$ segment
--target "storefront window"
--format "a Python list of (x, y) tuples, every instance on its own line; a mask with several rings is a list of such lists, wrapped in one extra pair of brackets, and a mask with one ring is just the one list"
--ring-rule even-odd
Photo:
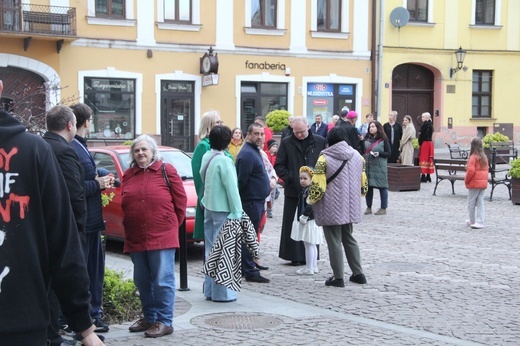
[(89, 78), (84, 78), (85, 102), (93, 111), (93, 120), (91, 125), (89, 138), (98, 139), (133, 139), (135, 136), (135, 80), (131, 79)]
[(241, 100), (242, 107), (241, 122), (241, 127), (243, 131), (247, 130), (248, 126), (253, 123), (256, 116), (261, 116), (265, 117), (271, 111), (280, 109), (285, 110), (287, 109), (287, 83), (265, 83), (243, 82), (241, 86)]
[(312, 124), (316, 115), (321, 115), (323, 122), (328, 123), (334, 114), (338, 114), (345, 107), (355, 110), (355, 85), (351, 84), (314, 83), (307, 83), (307, 118), (310, 124)]

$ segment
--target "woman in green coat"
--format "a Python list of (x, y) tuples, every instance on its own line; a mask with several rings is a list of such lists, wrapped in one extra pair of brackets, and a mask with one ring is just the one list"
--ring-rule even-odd
[(204, 212), (201, 207), (200, 203), (203, 196), (204, 187), (200, 173), (201, 163), (203, 155), (210, 150), (210, 145), (208, 136), (212, 128), (217, 125), (221, 125), (223, 123), (221, 119), (219, 111), (212, 110), (203, 114), (201, 118), (201, 123), (199, 131), (199, 142), (194, 151), (191, 162), (193, 178), (198, 199), (197, 203), (195, 225), (193, 236), (194, 239), (204, 239)]
[(381, 207), (374, 215), (382, 215), (386, 214), (386, 209), (388, 205), (388, 186), (387, 161), (391, 154), (391, 148), (383, 127), (378, 121), (373, 121), (369, 123), (368, 132), (365, 137), (364, 146), (365, 151), (364, 155), (366, 163), (366, 171), (368, 179), (368, 191), (366, 195), (366, 200), (367, 208), (364, 215), (372, 214), (373, 188), (379, 189), (381, 202)]

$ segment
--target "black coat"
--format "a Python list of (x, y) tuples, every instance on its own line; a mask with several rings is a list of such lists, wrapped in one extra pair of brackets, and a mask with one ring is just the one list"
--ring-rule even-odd
[(335, 126), (344, 127), (347, 131), (347, 133), (348, 137), (347, 142), (351, 147), (355, 149), (362, 155), (364, 154), (364, 149), (363, 147), (364, 145), (362, 140), (360, 140), (357, 128), (349, 122), (339, 118)]
[(60, 135), (48, 131), (43, 136), (44, 140), (49, 143), (57, 159), (67, 186), (74, 215), (79, 232), (85, 232), (87, 212), (84, 180), (85, 182), (85, 176), (83, 168), (76, 153), (70, 144)]
[(76, 135), (72, 143), (72, 146), (79, 158), (84, 170), (85, 178), (84, 183), (86, 196), (87, 210), (86, 232), (97, 232), (105, 229), (102, 212), (101, 190), (98, 181), (95, 179), (98, 174), (95, 163), (86, 146), (86, 139)]
[(320, 136), (314, 136), (309, 132), (308, 137), (303, 140), (298, 140), (294, 135), (282, 139), (280, 145), (277, 155), (274, 167), (277, 174), (284, 182), (284, 194), (289, 197), (298, 198), (299, 194), (302, 189), (299, 180), (299, 169), (303, 166), (308, 166), (314, 168), (320, 153), (326, 146), (326, 140)]
[[(391, 150), (391, 155), (388, 160), (388, 163), (396, 163), (399, 156), (400, 141), (402, 137), (403, 132), (401, 124), (396, 122), (394, 125), (390, 125), (390, 123), (386, 123), (382, 126), (390, 144)], [(392, 126), (394, 130), (394, 141), (391, 140), (391, 136)]]
[(426, 121), (422, 123), (419, 134), (418, 139), (419, 145), (420, 145), (425, 141), (430, 141), (432, 140), (433, 132), (433, 125), (431, 121)]

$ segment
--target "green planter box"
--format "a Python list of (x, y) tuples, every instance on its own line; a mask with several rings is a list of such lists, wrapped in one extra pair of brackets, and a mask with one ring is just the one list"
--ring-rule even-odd
[(388, 182), (390, 191), (413, 191), (420, 190), (420, 184), (421, 186), (420, 177), (420, 167), (416, 166), (406, 166), (401, 164), (391, 163), (388, 166)]

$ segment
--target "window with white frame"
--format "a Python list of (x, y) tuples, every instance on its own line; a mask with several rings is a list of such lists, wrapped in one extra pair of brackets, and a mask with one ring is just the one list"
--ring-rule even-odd
[(164, 0), (164, 20), (169, 21), (188, 24), (192, 22), (192, 0)]
[(317, 31), (340, 31), (341, 21), (341, 4), (340, 0), (318, 0), (317, 5)]
[(282, 36), (286, 33), (285, 26), (285, 0), (244, 0), (245, 6), (245, 27), (244, 27), (246, 34), (257, 35), (267, 35)]
[(277, 10), (277, 0), (251, 0), (251, 27), (258, 28), (276, 28)]
[(120, 19), (121, 18), (125, 18), (125, 0), (95, 0), (95, 11), (96, 17), (105, 17), (116, 18)]
[(410, 17), (410, 21), (421, 22), (428, 22), (428, 0), (407, 0), (407, 7), (406, 7), (409, 13)]
[(349, 22), (350, 0), (311, 0), (311, 36), (315, 38), (329, 38), (346, 39), (349, 35)]
[(496, 1), (494, 0), (476, 0), (475, 5), (475, 25), (496, 25), (495, 21)]

